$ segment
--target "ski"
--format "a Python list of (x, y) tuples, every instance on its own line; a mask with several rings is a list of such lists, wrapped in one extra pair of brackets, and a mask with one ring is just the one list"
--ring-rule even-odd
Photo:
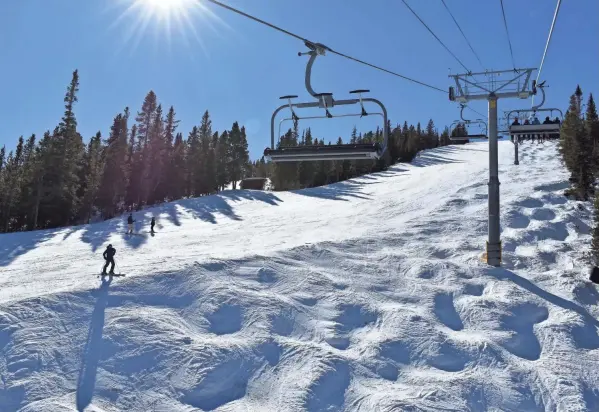
[(112, 277), (124, 277), (127, 275), (120, 273), (122, 274), (107, 274), (109, 273), (104, 274), (100, 273), (102, 274), (96, 274), (96, 276), (100, 277), (107, 277), (105, 276)]

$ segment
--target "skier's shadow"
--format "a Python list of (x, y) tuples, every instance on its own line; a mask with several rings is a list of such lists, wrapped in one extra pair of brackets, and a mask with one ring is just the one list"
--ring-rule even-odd
[(91, 316), (90, 326), (85, 347), (82, 356), (82, 363), (79, 373), (76, 396), (76, 405), (78, 411), (83, 411), (91, 402), (95, 388), (97, 369), (101, 354), (102, 338), (105, 319), (105, 310), (108, 300), (108, 290), (113, 279), (112, 275), (107, 277), (102, 277), (102, 283), (97, 292), (97, 301)]

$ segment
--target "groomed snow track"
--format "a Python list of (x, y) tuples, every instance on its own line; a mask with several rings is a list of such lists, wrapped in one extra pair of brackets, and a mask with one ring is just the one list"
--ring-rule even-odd
[[(588, 283), (582, 255), (589, 242), (590, 205), (568, 201), (562, 196), (568, 177), (559, 161), (555, 143), (522, 145), (520, 166), (513, 166), (511, 142), (499, 143), (504, 267), (491, 269), (479, 260), (486, 238), (488, 152), (484, 142), (425, 151), (411, 165), (399, 164), (388, 171), (329, 186), (294, 192), (229, 191), (221, 195), (175, 202), (143, 212), (147, 223), (151, 212), (159, 216), (157, 235), (146, 233), (126, 237), (123, 219), (66, 229), (0, 236), (0, 411), (197, 411), (599, 411), (599, 377), (598, 292)], [(117, 248), (117, 262), (127, 277), (103, 281), (92, 275), (100, 270), (102, 249), (110, 242)]]

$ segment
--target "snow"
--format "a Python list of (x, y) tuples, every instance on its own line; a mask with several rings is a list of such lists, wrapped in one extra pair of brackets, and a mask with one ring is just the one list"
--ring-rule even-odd
[[(439, 411), (582, 411), (599, 410), (599, 294), (588, 278), (582, 259), (590, 239), (591, 205), (568, 201), (561, 195), (568, 181), (554, 143), (522, 145), (520, 166), (513, 166), (513, 145), (508, 141), (499, 142), (502, 215), (503, 267), (492, 269), (479, 260), (486, 240), (488, 153), (485, 142), (424, 151), (412, 164), (400, 164), (387, 171), (320, 188), (289, 192), (227, 191), (219, 195), (170, 203), (138, 213), (135, 236), (127, 236), (124, 218), (85, 226), (0, 236), (0, 410), (5, 411), (278, 411)], [(109, 242), (117, 249), (117, 266), (127, 277), (102, 280), (94, 275), (102, 269), (101, 253)], [(157, 216), (157, 234), (148, 234), (151, 215)]]

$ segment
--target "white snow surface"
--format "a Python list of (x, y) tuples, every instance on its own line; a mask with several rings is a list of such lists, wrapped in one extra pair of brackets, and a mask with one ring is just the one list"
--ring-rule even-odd
[[(88, 226), (0, 235), (0, 411), (169, 411), (599, 411), (599, 295), (589, 279), (582, 255), (589, 247), (591, 204), (568, 201), (563, 196), (568, 176), (560, 162), (555, 143), (522, 145), (520, 166), (513, 166), (513, 145), (508, 141), (499, 143), (503, 266), (495, 269), (480, 261), (487, 235), (488, 148), (484, 142), (425, 151), (411, 164), (398, 164), (387, 171), (320, 188), (288, 192), (228, 191), (219, 195), (179, 201), (137, 213), (136, 235), (126, 236), (125, 216)], [(126, 277), (99, 279), (103, 251), (108, 243), (115, 245), (118, 268)], [(158, 218), (157, 233), (151, 237), (148, 224), (152, 213)]]

